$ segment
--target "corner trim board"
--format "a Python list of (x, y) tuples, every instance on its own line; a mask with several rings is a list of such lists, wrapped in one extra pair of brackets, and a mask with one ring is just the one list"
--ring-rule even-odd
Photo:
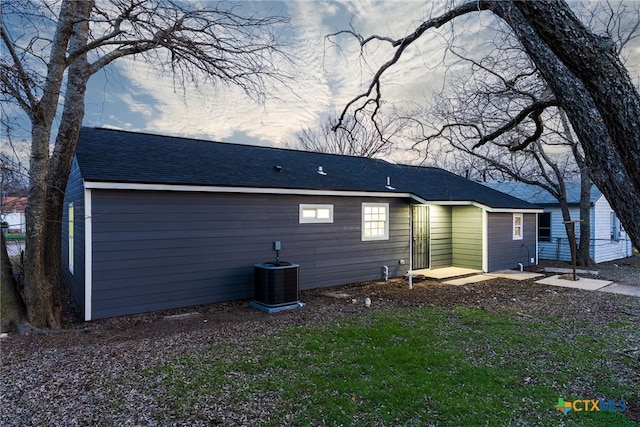
[(85, 186), (84, 195), (85, 213), (84, 211), (85, 231), (85, 267), (85, 284), (84, 313), (85, 321), (88, 321), (92, 319), (92, 219), (92, 198), (91, 189)]

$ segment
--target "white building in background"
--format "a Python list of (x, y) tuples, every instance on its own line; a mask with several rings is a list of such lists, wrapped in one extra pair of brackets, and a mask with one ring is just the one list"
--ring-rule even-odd
[(21, 233), (26, 233), (26, 223), (25, 210), (27, 198), (23, 197), (5, 196), (2, 200), (0, 211), (0, 221), (8, 223), (8, 232)]
[[(544, 213), (538, 215), (538, 253), (540, 259), (571, 261), (570, 247), (564, 224), (561, 209), (557, 200), (545, 190), (537, 186), (516, 182), (502, 182), (498, 183), (483, 183), (490, 187), (544, 208)], [(623, 228), (618, 218), (605, 197), (595, 185), (591, 189), (590, 212), (590, 224), (591, 230), (590, 255), (595, 262), (599, 263), (627, 257), (633, 255), (633, 247), (629, 237)], [(567, 182), (566, 187), (571, 220), (579, 220), (580, 182)], [(576, 232), (578, 236), (580, 227), (576, 225)]]

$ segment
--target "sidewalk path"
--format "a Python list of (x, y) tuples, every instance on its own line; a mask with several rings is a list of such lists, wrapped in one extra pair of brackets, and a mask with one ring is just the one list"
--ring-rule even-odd
[(594, 291), (597, 291), (635, 296), (640, 297), (640, 286), (617, 284), (612, 281), (580, 277), (579, 280), (575, 281), (565, 278), (567, 276), (554, 275), (534, 282), (540, 284), (564, 287)]
[[(583, 277), (578, 277), (579, 280), (573, 281), (565, 275), (555, 275), (541, 278), (534, 283), (540, 284), (586, 290), (621, 294), (640, 297), (640, 286), (626, 285), (614, 283), (613, 281)], [(542, 274), (527, 272), (521, 272), (514, 270), (506, 270), (489, 273), (477, 274), (454, 278), (441, 283), (445, 284), (459, 286), (491, 280), (500, 277), (519, 281), (544, 276)], [(566, 269), (560, 272), (572, 272), (572, 270)], [(593, 273), (584, 271), (582, 274)]]

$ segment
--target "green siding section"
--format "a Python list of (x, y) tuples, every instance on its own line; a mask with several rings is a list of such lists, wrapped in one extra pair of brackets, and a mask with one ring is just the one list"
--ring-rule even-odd
[(451, 266), (453, 262), (452, 253), (452, 207), (438, 206), (434, 205), (430, 206), (431, 246), (431, 263), (430, 268), (438, 268)]
[(452, 249), (453, 265), (459, 267), (477, 269), (482, 269), (482, 209), (472, 206), (452, 207), (452, 222), (453, 226), (452, 235)]

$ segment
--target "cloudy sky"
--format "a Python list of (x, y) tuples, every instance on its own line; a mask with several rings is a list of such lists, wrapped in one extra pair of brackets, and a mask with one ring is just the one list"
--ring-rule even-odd
[[(241, 5), (258, 13), (284, 15), (291, 18), (291, 28), (282, 41), (288, 45), (288, 53), (295, 59), (295, 67), (291, 68), (295, 78), (288, 87), (274, 87), (263, 104), (254, 103), (239, 88), (222, 86), (200, 86), (199, 90), (189, 89), (186, 94), (175, 88), (171, 76), (158, 73), (139, 60), (119, 60), (91, 78), (86, 99), (85, 126), (108, 127), (128, 130), (242, 143), (297, 148), (295, 134), (305, 127), (317, 127), (331, 114), (340, 110), (369, 83), (372, 73), (382, 61), (388, 60), (391, 52), (385, 44), (372, 45), (367, 51), (366, 62), (361, 59), (358, 45), (353, 38), (345, 36), (334, 39), (338, 44), (329, 43), (325, 35), (352, 27), (363, 35), (376, 34), (399, 38), (413, 31), (419, 23), (441, 13), (454, 0), (389, 0), (381, 1), (359, 0), (349, 1), (296, 0), (292, 1), (247, 1)], [(401, 62), (388, 72), (383, 81), (385, 100), (399, 108), (414, 102), (419, 103), (441, 87), (443, 76), (455, 69), (456, 63), (442, 64), (444, 44), (452, 29), (446, 26), (438, 31), (430, 31), (406, 51)], [(486, 12), (473, 14), (455, 21), (457, 44), (471, 52), (493, 37), (492, 33), (497, 24), (492, 15)], [(640, 59), (640, 47), (634, 46), (630, 51)]]
[[(317, 126), (331, 113), (339, 110), (367, 84), (377, 59), (388, 59), (387, 51), (383, 45), (368, 56), (370, 62), (366, 64), (359, 60), (359, 48), (353, 39), (345, 36), (334, 39), (340, 43), (339, 48), (325, 39), (326, 35), (352, 26), (363, 34), (379, 34), (400, 38), (412, 31), (419, 22), (440, 11), (444, 4), (410, 0), (377, 2), (363, 1), (303, 1), (249, 2), (254, 9), (290, 16), (292, 28), (285, 40), (295, 63), (295, 78), (289, 88), (275, 87), (264, 104), (258, 104), (247, 97), (240, 88), (220, 86), (216, 87), (203, 86), (186, 94), (174, 88), (171, 78), (148, 69), (143, 62), (122, 61), (93, 77), (89, 86), (85, 126), (105, 126), (129, 130), (204, 138), (232, 142), (295, 147), (295, 134), (303, 128)], [(440, 39), (435, 36), (426, 39), (408, 52), (404, 62), (390, 73), (386, 93), (395, 104), (417, 99), (429, 93), (441, 80), (443, 71), (437, 66), (442, 57)], [(484, 18), (476, 16), (480, 24)]]

